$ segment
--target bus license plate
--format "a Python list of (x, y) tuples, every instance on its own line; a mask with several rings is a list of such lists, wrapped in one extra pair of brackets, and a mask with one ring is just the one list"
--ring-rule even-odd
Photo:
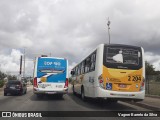
[(128, 86), (125, 84), (119, 84), (119, 87), (122, 88), (126, 88)]
[(52, 85), (50, 84), (45, 84), (42, 83), (38, 84), (38, 87), (43, 88), (50, 87)]
[(45, 92), (48, 94), (55, 94), (57, 92)]

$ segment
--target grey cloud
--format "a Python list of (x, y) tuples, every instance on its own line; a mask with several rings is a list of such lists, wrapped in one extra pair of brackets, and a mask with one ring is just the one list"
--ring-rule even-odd
[(111, 43), (121, 43), (134, 45), (138, 45), (144, 47), (145, 51), (154, 53), (156, 55), (160, 55), (159, 45), (160, 45), (159, 37), (160, 35), (160, 19), (158, 11), (159, 11), (159, 1), (147, 1), (143, 0), (139, 1), (138, 0), (132, 1), (124, 0), (118, 1), (120, 0), (100, 0), (102, 1), (94, 0), (51, 0), (15, 0), (17, 1), (10, 0), (0, 1), (0, 49), (2, 54), (5, 48), (21, 48), (26, 47), (27, 57), (33, 59), (34, 59), (35, 53), (40, 54), (47, 54), (51, 53), (53, 56), (69, 58), (70, 64), (79, 62), (82, 59), (92, 50), (99, 44), (104, 43), (108, 43), (107, 18), (109, 17), (111, 21), (110, 29), (111, 35)]
[(31, 40), (29, 40), (28, 36), (32, 34), (34, 28), (36, 27), (37, 23), (37, 18), (38, 12), (35, 5), (27, 1), (21, 0), (17, 0), (13, 1), (11, 0), (7, 0), (5, 1), (1, 1), (0, 4), (0, 27), (0, 48), (4, 46), (11, 48), (12, 47), (19, 47), (26, 46), (22, 43), (25, 41), (30, 41), (31, 43)]

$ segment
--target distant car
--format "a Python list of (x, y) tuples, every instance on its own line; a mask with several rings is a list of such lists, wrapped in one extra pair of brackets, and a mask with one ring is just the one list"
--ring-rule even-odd
[(25, 83), (18, 80), (11, 80), (6, 83), (6, 87), (4, 89), (4, 96), (7, 96), (8, 93), (12, 94), (16, 94), (21, 95), (26, 94), (27, 90), (27, 87)]

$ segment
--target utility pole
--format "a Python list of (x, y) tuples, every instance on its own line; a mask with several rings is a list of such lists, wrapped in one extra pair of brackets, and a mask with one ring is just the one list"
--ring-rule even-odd
[(107, 22), (108, 27), (108, 31), (109, 41), (109, 45), (110, 43), (110, 25), (111, 23), (108, 16), (108, 24)]
[(23, 73), (23, 79), (25, 76), (25, 47), (24, 49), (24, 60)]
[(19, 73), (21, 77), (22, 71), (22, 54), (20, 57), (20, 68)]

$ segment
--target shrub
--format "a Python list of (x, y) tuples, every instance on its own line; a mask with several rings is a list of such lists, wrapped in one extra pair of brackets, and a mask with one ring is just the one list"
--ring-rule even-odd
[(0, 88), (3, 87), (5, 82), (3, 81), (5, 80), (0, 80)]

